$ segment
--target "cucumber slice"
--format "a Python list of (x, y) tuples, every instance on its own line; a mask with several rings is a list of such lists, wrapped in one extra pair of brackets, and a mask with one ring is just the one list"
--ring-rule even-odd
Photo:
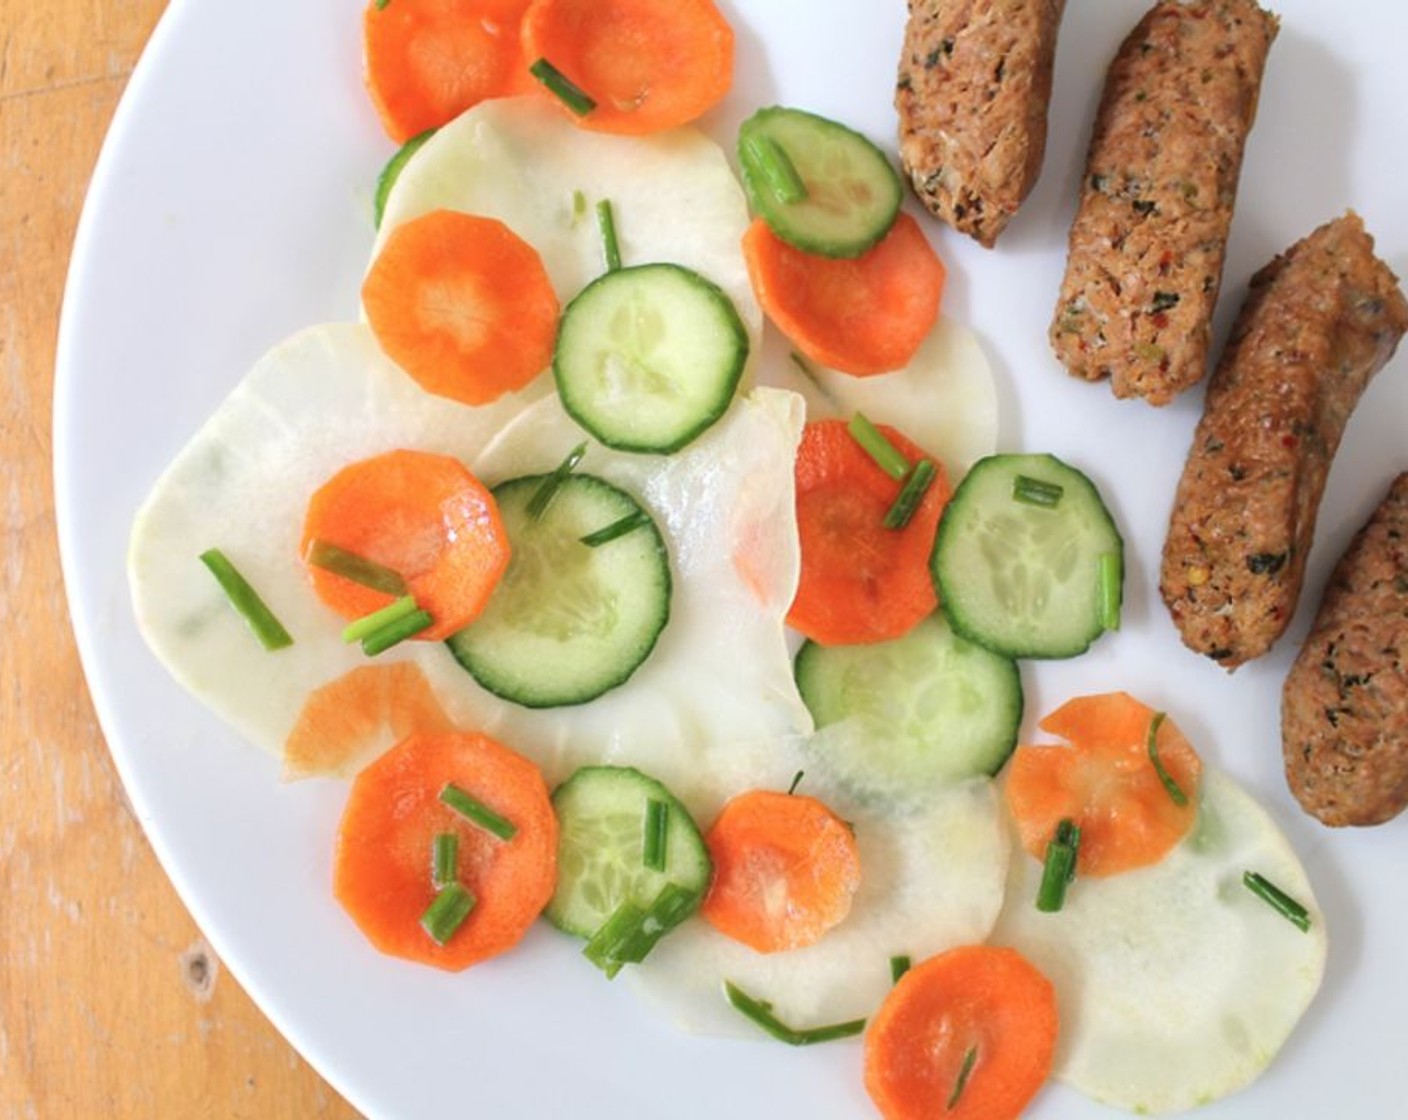
[[(702, 834), (681, 802), (660, 782), (631, 767), (593, 766), (577, 769), (551, 797), (559, 822), (558, 879), (556, 890), (544, 913), (556, 928), (589, 939), (624, 901), (648, 908), (670, 882), (694, 896), (686, 914), (697, 908), (710, 881), (712, 865)], [(651, 870), (644, 862), (645, 824), (652, 799), (666, 806), (664, 870)]]
[(686, 445), (714, 423), (728, 408), (750, 351), (747, 332), (728, 297), (713, 283), (689, 270), (673, 264), (651, 264), (610, 271), (584, 288), (568, 305), (561, 319), (552, 367), (564, 408), (580, 425), (607, 446), (623, 451), (669, 453)]
[(576, 473), (565, 478), (544, 512), (535, 520), (527, 509), (548, 474), (514, 479), (492, 489), (513, 551), (510, 565), (482, 615), (446, 642), (457, 660), (486, 690), (525, 707), (554, 707), (588, 702), (626, 681), (651, 652), (669, 617), (671, 578), (667, 552), (659, 530), (647, 514), (636, 528), (598, 547), (589, 547), (581, 538), (645, 511), (629, 494), (596, 477)]
[[(1051, 455), (995, 455), (977, 462), (955, 491), (940, 523), (930, 563), (941, 605), (956, 633), (1009, 657), (1064, 658), (1082, 653), (1106, 629), (1101, 566), (1112, 562), (1116, 596), (1123, 581), (1123, 541), (1096, 488), (1085, 475)], [(1017, 487), (1048, 497), (1060, 492), (1053, 505), (1014, 497)]]
[(405, 166), (420, 148), (437, 132), (439, 128), (430, 128), (414, 136), (405, 142), (384, 166), (377, 179), (374, 197), (374, 227), (379, 231), (390, 194)]
[[(885, 154), (865, 136), (837, 122), (801, 110), (775, 107), (760, 109), (739, 128), (738, 153), (744, 186), (752, 209), (761, 216), (778, 237), (804, 251), (830, 257), (855, 258), (881, 240), (896, 220), (903, 196), (902, 182)], [(805, 193), (799, 198), (786, 189), (779, 190), (767, 168), (778, 159), (791, 168)]]
[(819, 729), (850, 719), (860, 720), (867, 746), (864, 758), (854, 760), (859, 784), (915, 791), (979, 775), (995, 775), (1016, 745), (1024, 700), (1020, 678), (1015, 662), (955, 634), (941, 614), (936, 612), (898, 639), (869, 645), (824, 647), (810, 641), (802, 645), (794, 664), (798, 688)]

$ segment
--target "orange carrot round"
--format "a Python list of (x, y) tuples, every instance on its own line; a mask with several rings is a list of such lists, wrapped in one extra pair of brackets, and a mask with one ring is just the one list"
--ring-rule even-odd
[(483, 404), (525, 386), (550, 364), (559, 312), (557, 296), (537, 251), (496, 219), (437, 209), (395, 227), (363, 279), (362, 300), (369, 324), (384, 352), (427, 391), (469, 404)]
[[(456, 971), (505, 951), (517, 943), (550, 899), (556, 883), (557, 823), (542, 775), (533, 763), (479, 732), (449, 732), (412, 735), (364, 769), (354, 780), (337, 834), (333, 893), (375, 948), (387, 954)], [(432, 939), (419, 922), (438, 892), (432, 876), (432, 853), (436, 835), (451, 832), (458, 837), (457, 880), (476, 898), (473, 910), (443, 946)], [(512, 823), (516, 832), (502, 840), (441, 802), (440, 793), (450, 783)]]
[(939, 1116), (955, 1120), (1016, 1120), (1049, 1076), (1059, 1026), (1053, 985), (1014, 949), (977, 945), (955, 948), (916, 965), (903, 974), (872, 1019), (865, 1038), (865, 1085), (885, 1120), (929, 1120)]
[[(940, 516), (951, 492), (943, 467), (936, 462), (935, 478), (908, 524), (900, 530), (885, 529), (883, 522), (902, 485), (883, 471), (849, 433), (846, 420), (826, 419), (806, 424), (796, 460), (796, 503), (801, 554), (801, 579), (786, 621), (806, 636), (824, 645), (871, 643), (899, 637), (935, 609), (937, 602), (928, 562)], [(925, 457), (923, 451), (891, 427), (878, 428), (911, 464)]]
[(592, 99), (596, 106), (573, 120), (588, 130), (642, 136), (691, 122), (721, 101), (733, 81), (733, 30), (711, 0), (534, 0), (524, 17), (522, 27), (524, 53), (530, 64), (543, 58)]
[(884, 238), (857, 258), (833, 259), (807, 253), (783, 242), (761, 218), (755, 219), (743, 237), (743, 250), (752, 285), (767, 316), (806, 357), (830, 368), (862, 377), (899, 369), (909, 362), (937, 321), (947, 271), (915, 220), (902, 212)]
[(847, 824), (816, 798), (764, 790), (743, 793), (727, 803), (705, 838), (714, 866), (714, 876), (699, 913), (721, 932), (763, 953), (810, 945), (847, 916), (860, 879), (860, 861), (855, 838)]
[(425, 130), (441, 126), (480, 101), (523, 91), (527, 72), (521, 45), (521, 20), (529, 0), (394, 0), (388, 4), (369, 0), (363, 18), (365, 84), (385, 130), (391, 138), (401, 144)]
[[(300, 554), (307, 557), (314, 542), (329, 543), (399, 574), (419, 607), (432, 615), (432, 626), (415, 636), (427, 640), (444, 640), (479, 615), (510, 560), (510, 544), (491, 493), (456, 458), (423, 452), (398, 450), (357, 462), (340, 471), (312, 495), (305, 516)], [(306, 564), (315, 591), (327, 605), (347, 619), (360, 618), (391, 603), (395, 597), (318, 566)]]
[(1159, 762), (1185, 799), (1181, 806), (1160, 776), (1148, 750), (1148, 737), (1156, 712), (1124, 692), (1074, 698), (1040, 722), (1040, 728), (1067, 741), (1066, 746), (1020, 746), (1006, 765), (1005, 795), (1025, 850), (1041, 860), (1061, 819), (1071, 819), (1080, 829), (1077, 874), (1096, 876), (1111, 875), (1158, 862), (1189, 832), (1196, 818), (1201, 762), (1196, 752), (1171, 721), (1165, 720), (1158, 727), (1156, 743)]

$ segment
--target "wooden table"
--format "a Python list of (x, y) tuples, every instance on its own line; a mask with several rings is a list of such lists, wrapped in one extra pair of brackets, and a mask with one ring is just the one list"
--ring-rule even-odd
[(51, 421), (55, 336), (74, 229), (103, 135), (136, 60), (165, 5), (164, 0), (0, 0), (0, 481), (4, 491), (0, 599), (0, 902), (0, 1117), (353, 1117), (357, 1115), (297, 1056), (220, 966), (180, 903), (127, 807), (88, 697), (69, 624), (58, 560), (51, 480)]

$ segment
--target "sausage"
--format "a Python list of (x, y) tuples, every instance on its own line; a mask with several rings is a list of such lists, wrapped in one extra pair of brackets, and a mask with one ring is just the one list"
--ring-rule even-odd
[(1349, 416), (1369, 380), (1389, 359), (1408, 325), (1408, 305), (1391, 270), (1373, 255), (1373, 241), (1352, 211), (1319, 228), (1257, 273), (1207, 391), (1205, 406), (1177, 490), (1163, 553), (1160, 590), (1185, 644), (1230, 669), (1267, 651), (1282, 633), (1295, 610), (1326, 476)]
[(1254, 121), (1264, 65), (1279, 22), (1252, 0), (1208, 0), (1187, 4), (1162, 0), (1148, 12), (1123, 43), (1109, 69), (1088, 152), (1078, 211), (1071, 227), (1067, 265), (1049, 337), (1055, 353), (1072, 374), (1092, 381), (1108, 377), (1117, 398), (1136, 396), (1161, 406), (1205, 376), (1212, 315), (1218, 293), (1246, 137)]
[(1396, 477), (1388, 493), (1338, 564), (1325, 592), (1316, 621), (1284, 684), (1282, 708), (1282, 735), (1286, 775), (1291, 790), (1305, 810), (1329, 826), (1374, 825), (1393, 818), (1408, 804), (1408, 471)]
[(911, 0), (894, 100), (899, 117), (899, 158), (918, 197), (933, 214), (991, 248), (1036, 181), (1044, 154), (1055, 48), (1065, 0)]

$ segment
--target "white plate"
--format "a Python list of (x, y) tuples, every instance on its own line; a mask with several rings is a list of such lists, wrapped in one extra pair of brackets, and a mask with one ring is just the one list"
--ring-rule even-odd
[[(860, 1048), (850, 1043), (805, 1050), (683, 1037), (647, 1016), (623, 986), (606, 984), (551, 930), (535, 929), (520, 952), (453, 977), (375, 956), (330, 898), (330, 843), (344, 788), (333, 782), (280, 785), (274, 764), (211, 719), (159, 667), (135, 632), (123, 567), (129, 520), (156, 475), (262, 351), (303, 324), (354, 317), (375, 176), (390, 152), (360, 87), (359, 4), (346, 0), (245, 4), (174, 0), (131, 83), (103, 152), (80, 227), (62, 325), (55, 409), (56, 486), (65, 573), (81, 651), (103, 727), (137, 813), (177, 888), (225, 962), (298, 1049), (357, 1106), (373, 1117), (429, 1117), (454, 1093), (478, 1114), (515, 1115), (858, 1118), (872, 1113), (860, 1083)], [(1110, 498), (1129, 545), (1130, 579), (1125, 628), (1076, 662), (1026, 667), (1028, 725), (1067, 694), (1125, 688), (1173, 714), (1213, 761), (1242, 779), (1272, 810), (1305, 860), (1331, 923), (1332, 951), (1325, 987), (1274, 1068), (1250, 1090), (1204, 1112), (1210, 1118), (1293, 1116), (1381, 1117), (1401, 1111), (1408, 1084), (1400, 1042), (1408, 982), (1400, 945), (1408, 920), (1408, 818), (1372, 831), (1331, 833), (1301, 815), (1279, 774), (1278, 689), (1332, 561), (1408, 457), (1408, 352), (1382, 373), (1357, 411), (1330, 479), (1302, 609), (1277, 652), (1231, 676), (1183, 649), (1156, 595), (1156, 569), (1170, 498), (1200, 405), (1197, 392), (1160, 412), (1066, 377), (1044, 342), (1091, 119), (1107, 58), (1146, 5), (1140, 0), (1071, 3), (1062, 31), (1046, 167), (1039, 186), (994, 253), (931, 225), (950, 267), (947, 310), (980, 331), (1000, 375), (1003, 447), (1051, 451), (1086, 467)], [(1323, 221), (1354, 205), (1399, 275), (1408, 274), (1406, 7), (1388, 0), (1341, 5), (1282, 0), (1283, 29), (1273, 49), (1244, 171), (1218, 323), (1225, 327), (1250, 271)], [(738, 34), (737, 90), (708, 124), (724, 141), (752, 107), (777, 100), (840, 117), (892, 146), (891, 94), (905, 4), (894, 0), (724, 0)], [(1107, 1114), (1061, 1087), (1046, 1089), (1030, 1114), (1075, 1120)]]

